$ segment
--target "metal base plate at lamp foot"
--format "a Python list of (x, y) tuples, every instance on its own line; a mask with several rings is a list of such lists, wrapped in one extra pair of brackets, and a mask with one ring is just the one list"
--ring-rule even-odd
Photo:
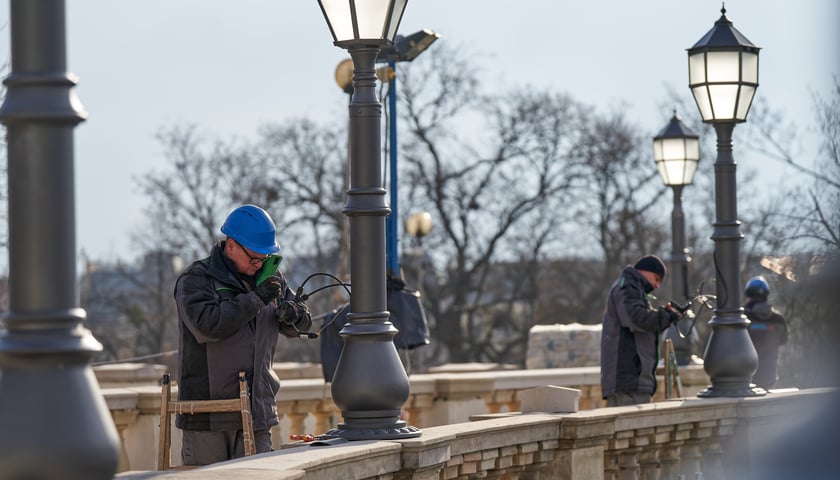
[(347, 423), (340, 423), (337, 428), (330, 430), (320, 437), (325, 438), (344, 438), (348, 440), (387, 440), (415, 438), (421, 436), (422, 431), (416, 427), (410, 426), (405, 422), (389, 415), (375, 412), (368, 412), (367, 418), (359, 417), (359, 412), (353, 412), (357, 418), (347, 418), (347, 412), (342, 412)]
[(765, 396), (768, 392), (764, 389), (751, 384), (748, 387), (736, 386), (729, 388), (717, 386), (710, 386), (698, 393), (697, 396), (701, 398), (734, 397), (752, 397)]

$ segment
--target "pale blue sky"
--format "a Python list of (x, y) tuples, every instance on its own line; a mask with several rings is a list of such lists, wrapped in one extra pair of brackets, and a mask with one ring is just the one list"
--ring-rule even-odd
[[(77, 92), (90, 117), (75, 130), (77, 245), (95, 259), (131, 258), (129, 235), (141, 221), (144, 203), (132, 178), (162, 165), (160, 148), (153, 136), (161, 127), (190, 123), (198, 125), (205, 133), (223, 138), (252, 136), (263, 122), (306, 116), (320, 122), (346, 119), (346, 98), (334, 82), (334, 69), (347, 53), (334, 46), (316, 0), (140, 0), (67, 0), (68, 69), (80, 78)], [(443, 35), (441, 41), (480, 54), (489, 85), (509, 86), (527, 84), (568, 92), (577, 99), (602, 108), (623, 101), (631, 115), (654, 135), (665, 123), (670, 113), (657, 110), (670, 85), (688, 97), (686, 51), (719, 19), (721, 2), (709, 0), (529, 0), (517, 2), (494, 0), (409, 0), (400, 31), (407, 34), (426, 27)], [(836, 0), (728, 0), (727, 16), (750, 41), (761, 47), (759, 95), (803, 125), (811, 122), (811, 89), (826, 92), (833, 74), (840, 74), (840, 3)], [(6, 27), (0, 37), (0, 58), (9, 58), (9, 35)], [(8, 24), (9, 0), (0, 0), (0, 25)], [(775, 164), (766, 173), (768, 182), (777, 181), (785, 172)], [(699, 115), (694, 109), (681, 116)]]

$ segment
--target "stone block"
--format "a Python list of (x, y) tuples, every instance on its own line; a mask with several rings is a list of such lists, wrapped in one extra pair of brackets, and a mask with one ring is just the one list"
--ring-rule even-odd
[(518, 392), (518, 396), (521, 402), (521, 412), (526, 413), (538, 412), (555, 413), (561, 412), (566, 413), (577, 412), (579, 409), (579, 402), (581, 395), (581, 390), (551, 385), (538, 387), (524, 390)]
[(527, 349), (526, 364), (526, 369), (559, 368), (594, 366), (600, 366), (600, 359), (601, 325), (585, 325), (577, 323), (571, 323), (564, 325), (536, 325), (530, 329)]

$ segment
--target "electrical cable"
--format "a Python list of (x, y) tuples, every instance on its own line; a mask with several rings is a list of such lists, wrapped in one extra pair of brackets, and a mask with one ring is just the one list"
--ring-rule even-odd
[[(716, 295), (697, 293), (699, 294), (690, 299), (685, 308), (680, 312), (692, 319), (692, 321), (687, 331), (684, 334), (680, 329), (678, 322), (674, 322), (674, 327), (680, 338), (684, 339), (691, 335), (696, 323), (697, 319), (704, 308), (712, 310), (716, 307), (711, 302), (712, 300), (716, 301)], [(695, 302), (699, 302), (699, 309), (695, 312), (692, 307)], [(703, 286), (705, 282), (702, 282), (696, 291), (702, 292)]]
[[(338, 287), (343, 287), (348, 296), (352, 295), (350, 290), (351, 284), (343, 282), (336, 276), (332, 274), (323, 272), (316, 272), (307, 276), (295, 292), (295, 301), (305, 301), (313, 294), (329, 288)], [(327, 322), (316, 332), (299, 330), (295, 324), (291, 324), (300, 339), (317, 339), (324, 330), (334, 322), (339, 315), (335, 314), (332, 319)], [(307, 282), (317, 276), (325, 276), (332, 279), (336, 282), (319, 287), (307, 293), (302, 293)], [(328, 314), (324, 314), (315, 318), (323, 318)]]

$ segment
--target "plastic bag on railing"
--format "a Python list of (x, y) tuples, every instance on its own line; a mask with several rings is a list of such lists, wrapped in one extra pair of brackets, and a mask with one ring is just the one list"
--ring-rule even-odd
[(395, 346), (399, 349), (411, 349), (430, 344), (428, 325), (421, 302), (419, 291), (408, 289), (402, 280), (390, 277), (387, 280), (387, 302), (390, 315), (390, 320), (399, 331), (394, 338)]
[[(407, 288), (403, 281), (389, 277), (386, 284), (387, 292), (387, 307), (390, 313), (390, 320), (398, 331), (394, 338), (394, 343), (397, 349), (413, 349), (430, 343), (430, 339), (428, 325), (420, 299), (420, 293)], [(323, 326), (320, 335), (320, 350), (322, 370), (325, 381), (331, 381), (344, 343), (343, 339), (339, 333), (346, 323), (349, 309), (349, 303), (337, 308), (323, 317)]]

